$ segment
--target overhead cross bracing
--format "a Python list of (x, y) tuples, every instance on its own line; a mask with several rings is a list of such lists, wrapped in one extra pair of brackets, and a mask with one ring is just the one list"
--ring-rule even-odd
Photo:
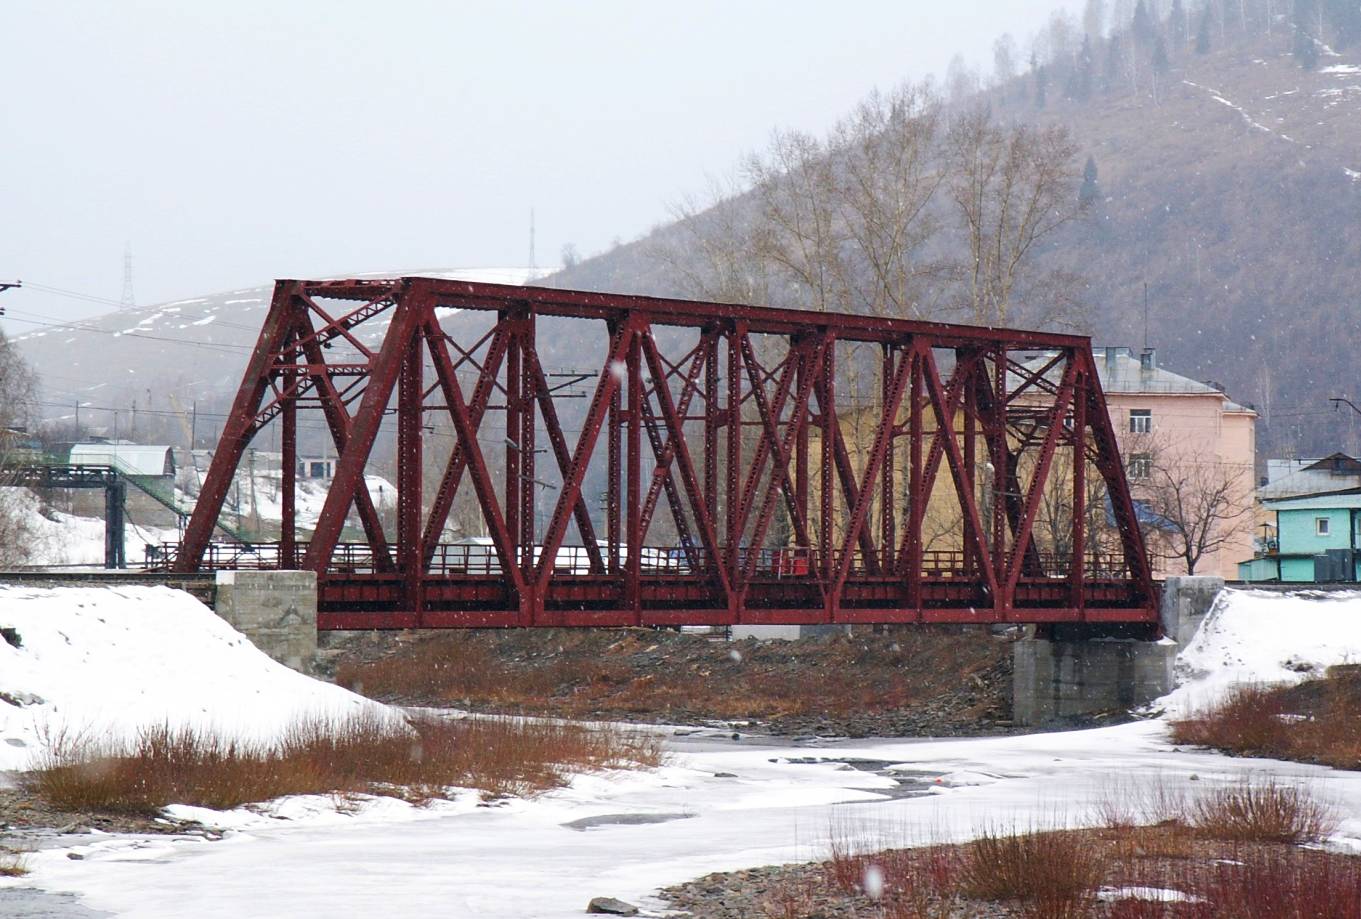
[[(310, 569), (318, 572), (320, 628), (943, 622), (1126, 623), (1156, 630), (1156, 592), (1087, 338), (826, 313), (410, 277), (388, 280), (280, 281), (173, 567), (185, 572), (216, 564)], [(210, 546), (212, 528), (247, 446), (268, 423), (281, 426), (283, 522), (279, 542), (243, 553)], [(299, 539), (294, 503), (299, 409), (321, 411), (338, 458), (328, 497), (309, 537)], [(387, 521), (363, 481), (381, 436), (395, 440), (396, 516)], [(591, 362), (587, 399), (565, 403), (541, 355), (570, 341), (573, 368)], [(445, 535), (458, 496), (471, 497), (486, 544)], [(453, 446), (435, 467), (431, 428), (450, 427)], [(341, 541), (352, 515), (365, 536)], [(460, 311), (457, 336), (445, 331), (450, 311)], [(1038, 371), (1021, 364), (1039, 353), (1048, 355)]]

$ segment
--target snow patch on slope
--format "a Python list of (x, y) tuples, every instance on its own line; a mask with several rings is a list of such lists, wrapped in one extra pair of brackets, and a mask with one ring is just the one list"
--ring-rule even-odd
[(1175, 664), (1178, 688), (1155, 704), (1175, 718), (1216, 702), (1235, 686), (1246, 684), (1290, 684), (1321, 675), (1331, 665), (1361, 661), (1361, 591), (1325, 592), (1303, 590), (1285, 594), (1261, 590), (1223, 589), (1194, 638), (1178, 656)]
[(1277, 132), (1255, 120), (1245, 109), (1224, 97), (1220, 91), (1188, 80), (1182, 80), (1183, 84), (1203, 90), (1209, 94), (1213, 100), (1237, 112), (1247, 125), (1254, 129), (1279, 138), (1291, 143), (1299, 143), (1292, 138)]
[[(38, 497), (25, 487), (0, 487), (0, 503), (24, 515), (31, 552), (26, 564), (45, 567), (103, 567), (105, 522), (101, 519), (77, 516), (50, 509), (43, 510)], [(125, 544), (129, 566), (136, 567), (142, 561), (144, 544), (179, 541), (178, 529), (140, 526), (128, 519), (125, 524)]]
[(290, 670), (272, 659), (189, 594), (163, 587), (77, 588), (0, 587), (0, 625), (14, 638), (0, 641), (0, 770), (25, 768), (40, 751), (43, 735), (63, 731), (110, 739), (134, 738), (139, 728), (164, 724), (210, 729), (247, 742), (272, 743), (299, 720), (344, 718), (363, 713), (398, 718), (396, 710)]

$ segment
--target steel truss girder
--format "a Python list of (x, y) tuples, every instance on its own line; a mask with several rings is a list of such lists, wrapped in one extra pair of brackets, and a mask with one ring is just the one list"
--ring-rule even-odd
[[(311, 538), (299, 539), (294, 508), (286, 508), (277, 564), (317, 572), (321, 628), (860, 622), (1116, 622), (1157, 629), (1157, 596), (1088, 340), (1078, 336), (422, 278), (377, 281), (280, 281), (173, 566), (184, 572), (203, 567), (214, 524), (250, 438), (278, 417), (285, 458), (281, 493), (290, 505), (295, 494), (297, 410), (321, 408), (340, 459)], [(583, 341), (596, 337), (603, 355), (575, 441), (568, 437), (538, 350), (538, 319), (572, 320)], [(440, 538), (461, 488), (471, 490), (491, 543), (481, 571), (451, 564)], [(396, 434), (397, 519), (384, 524), (363, 479), (389, 414)], [(1056, 487), (1072, 488), (1071, 551), (1043, 553), (1035, 535), (1043, 498)], [(430, 420), (442, 417), (453, 427), (455, 443), (427, 498), (423, 441)], [(1093, 550), (1089, 484), (1104, 487), (1115, 522), (1115, 556)], [(492, 327), (474, 341), (455, 342), (437, 318), (445, 308), (481, 312)], [(873, 348), (873, 386), (849, 384), (847, 348)], [(958, 515), (942, 549), (929, 544), (928, 523), (939, 529), (942, 504)], [(546, 475), (557, 496), (543, 520), (534, 492)], [(365, 529), (364, 545), (341, 544), (351, 512)], [(605, 504), (594, 516), (584, 488), (600, 488)], [(485, 449), (505, 441), (503, 470)], [(1017, 360), (1027, 352), (1047, 355), (1039, 362)]]

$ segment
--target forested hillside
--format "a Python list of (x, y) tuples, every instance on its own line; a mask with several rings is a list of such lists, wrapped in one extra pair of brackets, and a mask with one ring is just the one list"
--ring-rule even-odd
[[(1353, 414), (1334, 412), (1327, 398), (1361, 391), (1353, 356), (1361, 320), (1361, 74), (1361, 3), (1216, 0), (1208, 4), (1089, 3), (1084, 23), (1057, 16), (1044, 28), (1025, 62), (1010, 37), (998, 39), (995, 72), (986, 81), (958, 64), (937, 93), (942, 102), (940, 134), (947, 138), (965, 114), (985, 107), (997, 124), (1066, 128), (1074, 144), (1069, 193), (1084, 204), (1082, 215), (1035, 242), (1032, 298), (1044, 296), (1043, 277), (1072, 279), (1054, 293), (1078, 303), (1050, 315), (1037, 303), (1015, 313), (1033, 323), (1078, 324), (1102, 343), (1143, 344), (1147, 285), (1147, 335), (1163, 365), (1194, 378), (1222, 383), (1234, 398), (1259, 408), (1262, 453), (1361, 451), (1361, 428)], [(762, 185), (788, 161), (787, 136), (741, 165), (726, 200), (679, 206), (680, 221), (559, 273), (552, 284), (659, 294), (714, 293), (698, 280), (712, 271), (722, 234), (754, 220), (770, 197)], [(970, 322), (938, 268), (969, 261), (967, 239), (950, 221), (948, 177), (938, 202), (921, 213), (941, 226), (913, 255), (932, 314)], [(766, 283), (747, 287), (774, 302), (807, 298), (789, 287)], [(838, 161), (855, 155), (835, 136), (820, 141), (821, 152)], [(833, 165), (833, 175), (854, 170)]]

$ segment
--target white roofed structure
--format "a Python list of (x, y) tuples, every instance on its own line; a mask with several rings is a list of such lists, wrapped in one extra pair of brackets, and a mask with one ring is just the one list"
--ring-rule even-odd
[(164, 445), (146, 445), (121, 440), (115, 441), (71, 444), (69, 462), (74, 465), (109, 466), (126, 475), (133, 476), (174, 476), (175, 464), (172, 447)]

